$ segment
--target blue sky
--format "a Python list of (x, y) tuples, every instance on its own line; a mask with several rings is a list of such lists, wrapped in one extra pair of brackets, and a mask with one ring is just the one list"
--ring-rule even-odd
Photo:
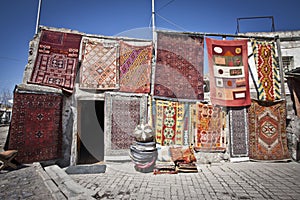
[[(161, 29), (170, 29), (178, 31), (204, 32), (213, 33), (224, 33), (235, 34), (237, 25), (237, 18), (245, 17), (264, 16), (275, 16), (275, 31), (294, 30), (300, 30), (300, 23), (299, 0), (272, 1), (252, 0), (207, 0), (155, 0), (156, 20), (156, 26)], [(126, 33), (130, 33), (134, 30), (144, 30), (149, 27), (151, 20), (151, 0), (43, 0), (41, 11), (40, 22), (41, 25), (60, 28), (67, 28), (86, 33), (113, 36)], [(0, 22), (1, 29), (0, 34), (1, 43), (0, 48), (0, 92), (4, 89), (8, 89), (12, 91), (15, 85), (21, 83), (24, 69), (27, 62), (29, 41), (34, 37), (35, 30), (38, 0), (1, 0), (0, 13), (1, 17)], [(256, 20), (246, 20), (240, 21), (240, 32), (255, 31), (271, 31), (271, 19), (258, 19)], [(140, 31), (133, 31), (136, 35)]]

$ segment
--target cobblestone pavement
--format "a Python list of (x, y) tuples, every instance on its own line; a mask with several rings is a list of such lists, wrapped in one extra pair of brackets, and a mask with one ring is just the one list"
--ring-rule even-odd
[(135, 171), (131, 163), (107, 163), (107, 169), (105, 173), (98, 174), (70, 175), (75, 181), (86, 188), (96, 192), (93, 198), (100, 199), (141, 199), (145, 200), (150, 199), (208, 199), (300, 199), (300, 164), (296, 162), (281, 163), (244, 162), (240, 163), (221, 163), (209, 165), (198, 165), (199, 173), (163, 174), (155, 175), (151, 172), (146, 174)]

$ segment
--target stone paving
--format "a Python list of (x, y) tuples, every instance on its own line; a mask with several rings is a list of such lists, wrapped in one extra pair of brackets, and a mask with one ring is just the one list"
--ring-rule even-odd
[(150, 199), (211, 199), (300, 199), (300, 164), (296, 162), (280, 163), (243, 162), (241, 163), (219, 163), (210, 165), (206, 164), (198, 165), (199, 173), (193, 173), (163, 174), (155, 175), (152, 173), (144, 173), (136, 172), (131, 163), (107, 163), (107, 169), (105, 173), (97, 174), (92, 174), (70, 175), (75, 181), (86, 188), (96, 192), (93, 197), (97, 199), (141, 199), (145, 200)]

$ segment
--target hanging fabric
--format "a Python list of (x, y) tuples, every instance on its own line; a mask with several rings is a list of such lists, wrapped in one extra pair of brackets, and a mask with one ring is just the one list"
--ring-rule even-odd
[(273, 41), (271, 42), (263, 42), (252, 39), (251, 41), (255, 63), (257, 68), (258, 80), (258, 99), (261, 100), (271, 101), (278, 100), (281, 98), (280, 91), (280, 79), (278, 65), (276, 60), (275, 45)]
[(210, 93), (211, 103), (216, 105), (236, 107), (251, 105), (249, 89), (249, 78), (248, 65), (247, 44), (247, 40), (233, 40), (235, 41), (227, 40), (217, 40), (206, 38), (207, 49), (208, 53), (209, 72), (210, 82)]

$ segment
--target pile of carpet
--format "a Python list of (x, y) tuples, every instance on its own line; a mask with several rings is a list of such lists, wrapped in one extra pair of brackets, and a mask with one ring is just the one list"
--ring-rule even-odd
[(135, 166), (134, 166), (137, 171), (145, 173), (152, 172), (154, 168), (156, 159), (157, 159), (157, 154), (156, 145), (154, 141), (154, 133), (151, 126), (142, 124), (136, 127), (134, 131), (135, 142), (130, 146), (130, 152), (129, 154)]

